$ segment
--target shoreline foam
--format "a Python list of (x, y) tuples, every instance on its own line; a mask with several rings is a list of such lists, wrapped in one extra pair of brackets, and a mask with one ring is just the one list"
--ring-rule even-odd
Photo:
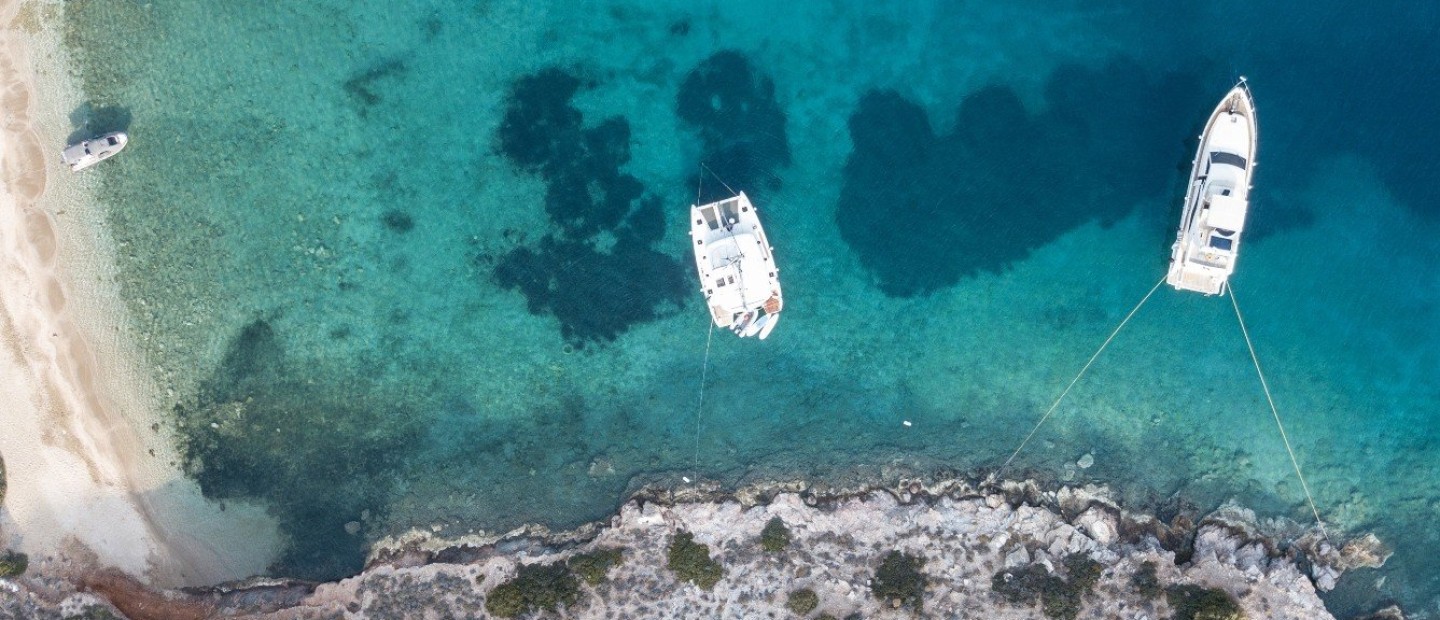
[(277, 549), (273, 523), (257, 508), (231, 503), (228, 511), (202, 499), (197, 486), (174, 467), (174, 450), (166, 436), (157, 432), (162, 418), (154, 382), (131, 339), (133, 332), (112, 275), (114, 251), (104, 227), (104, 211), (93, 197), (96, 179), (68, 176), (45, 146), (66, 141), (65, 108), (84, 100), (74, 85), (59, 40), (61, 4), (54, 2), (2, 0), (0, 14), (6, 37), (0, 55), (0, 80), (3, 84), (3, 186), (0, 191), (0, 382), (1, 454), (6, 461), (7, 490), (0, 516), (0, 542), (31, 555), (31, 572), (78, 575), (98, 567), (112, 567), (159, 586), (205, 585), (261, 572)]

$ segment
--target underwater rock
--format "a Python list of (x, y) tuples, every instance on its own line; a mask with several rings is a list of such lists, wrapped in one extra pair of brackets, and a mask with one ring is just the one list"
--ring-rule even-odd
[(393, 232), (402, 234), (409, 232), (414, 229), (414, 220), (409, 214), (403, 211), (395, 209), (390, 209), (381, 215), (381, 222), (385, 227)]
[(1095, 460), (1092, 453), (1087, 453), (1080, 457), (1076, 464), (1081, 469), (1087, 469), (1094, 465)]
[(1333, 541), (1324, 536), (1319, 532), (1309, 532), (1295, 543), (1296, 547), (1303, 550), (1311, 560), (1310, 573), (1318, 589), (1325, 591), (1333, 590), (1338, 583), (1338, 579), (1344, 572), (1359, 568), (1379, 568), (1387, 561), (1393, 551), (1373, 534), (1368, 533), (1357, 538), (1343, 542)]
[(1340, 550), (1340, 561), (1344, 570), (1350, 570), (1358, 568), (1381, 568), (1392, 554), (1394, 550), (1385, 545), (1374, 533), (1367, 533), (1359, 538), (1346, 542)]
[(662, 317), (681, 308), (690, 291), (681, 262), (651, 247), (663, 237), (665, 218), (658, 197), (646, 196), (644, 184), (621, 169), (630, 159), (630, 126), (623, 117), (610, 117), (587, 129), (582, 114), (570, 101), (585, 84), (565, 70), (549, 68), (515, 81), (497, 137), (500, 151), (521, 170), (539, 175), (546, 183), (544, 207), (554, 228), (533, 245), (518, 245), (496, 260), (486, 254), (474, 257), (475, 265), (489, 269), (491, 279), (501, 287), (520, 291), (526, 298), (528, 310), (534, 314), (552, 314), (559, 322), (562, 335), (572, 347), (614, 339), (633, 325)]
[(1189, 102), (1205, 100), (1200, 79), (1180, 74), (1153, 75), (1133, 63), (1117, 61), (1098, 69), (1064, 66), (1047, 83), (1043, 110), (1031, 111), (1012, 88), (998, 85), (979, 89), (960, 101), (950, 133), (937, 133), (922, 105), (890, 89), (865, 92), (848, 122), (853, 149), (846, 162), (835, 219), (843, 240), (872, 274), (880, 291), (893, 298), (930, 294), (981, 272), (998, 272), (1082, 224), (1095, 220), (1106, 226), (1126, 216), (1135, 203), (1164, 194), (1175, 179), (1154, 162), (1189, 161), (1180, 139), (1192, 132), (1186, 120), (1204, 113)]
[(1390, 605), (1371, 614), (1361, 617), (1356, 618), (1355, 620), (1405, 620), (1405, 616), (1402, 609), (1398, 606), (1394, 605)]
[[(776, 100), (773, 81), (754, 67), (746, 56), (735, 50), (723, 50), (704, 60), (688, 74), (677, 95), (676, 112), (680, 119), (699, 136), (702, 146), (701, 162), (708, 166), (725, 183), (739, 190), (753, 193), (762, 189), (777, 190), (781, 183), (773, 171), (792, 162), (786, 134), (786, 116)], [(720, 184), (706, 177), (701, 189), (710, 189), (699, 198), (702, 203), (728, 196)]]
[(502, 286), (519, 290), (526, 296), (528, 310), (534, 314), (551, 314), (559, 321), (562, 336), (574, 346), (613, 340), (633, 325), (658, 319), (683, 306), (689, 292), (685, 273), (674, 259), (624, 235), (608, 251), (599, 251), (591, 243), (562, 240), (548, 235), (534, 248), (520, 247), (505, 255), (494, 268), (493, 279)]
[(612, 462), (607, 457), (601, 456), (595, 458), (588, 467), (587, 471), (587, 475), (593, 478), (614, 475), (616, 471)]
[[(397, 82), (404, 78), (408, 71), (408, 65), (399, 59), (388, 59), (354, 74), (342, 84), (345, 92), (350, 95), (356, 107), (356, 112), (362, 119), (367, 118), (371, 109), (385, 101), (380, 86), (388, 82)], [(393, 90), (398, 85), (391, 84)]]
[(271, 570), (290, 576), (320, 580), (352, 574), (365, 566), (366, 540), (347, 532), (346, 524), (367, 507), (383, 510), (406, 454), (425, 429), (419, 417), (410, 414), (409, 404), (379, 389), (358, 394), (346, 389), (346, 378), (318, 380), (302, 357), (291, 358), (286, 349), (287, 339), (265, 318), (245, 324), (231, 340), (220, 365), (206, 378), (193, 399), (174, 406), (183, 469), (197, 481), (203, 494), (210, 499), (259, 499), (277, 519), (288, 544)]

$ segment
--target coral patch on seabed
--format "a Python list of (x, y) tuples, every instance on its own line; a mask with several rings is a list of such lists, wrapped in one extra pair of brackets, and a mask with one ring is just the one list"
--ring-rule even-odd
[[(774, 170), (792, 163), (786, 132), (786, 116), (776, 100), (773, 81), (754, 67), (747, 57), (736, 51), (727, 50), (716, 53), (702, 62), (686, 76), (677, 97), (677, 116), (700, 138), (702, 150), (701, 161), (723, 182), (738, 191), (778, 190), (781, 183)], [(692, 185), (698, 184), (702, 190), (701, 203), (728, 197), (728, 189), (702, 174)]]
[(265, 319), (250, 322), (234, 337), (221, 364), (193, 402), (175, 406), (184, 470), (197, 480), (206, 498), (226, 499), (264, 498), (287, 538), (286, 550), (273, 569), (282, 574), (311, 579), (329, 579), (361, 570), (366, 552), (366, 539), (358, 535), (361, 516), (380, 517), (408, 446), (422, 434), (418, 419), (380, 393), (360, 392), (337, 395), (308, 380), (304, 371), (287, 359), (284, 340)]
[(583, 116), (570, 102), (583, 85), (579, 78), (553, 67), (516, 81), (497, 137), (501, 152), (522, 170), (540, 175), (546, 182), (545, 211), (556, 228), (533, 246), (517, 246), (495, 261), (492, 273), (495, 283), (524, 293), (531, 314), (551, 313), (559, 320), (563, 337), (574, 345), (613, 340), (633, 325), (663, 317), (681, 307), (687, 290), (684, 270), (677, 260), (652, 248), (664, 233), (664, 216), (658, 197), (646, 197), (643, 183), (621, 170), (629, 160), (630, 125), (622, 117), (610, 117), (591, 129), (583, 126)]

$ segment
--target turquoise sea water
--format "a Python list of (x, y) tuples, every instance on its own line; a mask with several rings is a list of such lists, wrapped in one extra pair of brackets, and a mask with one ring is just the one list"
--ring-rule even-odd
[[(89, 101), (75, 102), (76, 130), (128, 129), (134, 140), (123, 156), (80, 178), (105, 196), (120, 253), (124, 293), (174, 406), (174, 432), (207, 495), (268, 501), (292, 543), (275, 573), (326, 578), (359, 570), (367, 541), (420, 526), (453, 535), (538, 522), (564, 528), (609, 514), (631, 487), (695, 476), (729, 485), (796, 474), (835, 484), (924, 472), (975, 472), (998, 465), (1126, 312), (1163, 275), (1184, 177), (1203, 118), (1241, 73), (1253, 82), (1262, 134), (1249, 233), (1234, 285), (1319, 508), (1333, 529), (1374, 530), (1398, 549), (1385, 569), (1352, 573), (1329, 601), (1338, 614), (1397, 599), (1414, 612), (1440, 614), (1440, 577), (1427, 550), (1437, 548), (1440, 381), (1440, 201), (1433, 187), (1440, 170), (1440, 9), (1325, 2), (1282, 7), (1233, 2), (1174, 7), (1152, 2), (681, 3), (112, 1), (74, 0), (65, 4), (66, 36)], [(1268, 515), (1311, 520), (1227, 301), (1161, 290), (1117, 339), (1012, 467), (1012, 474), (1112, 484), (1138, 509), (1239, 499)], [(708, 324), (689, 263), (684, 214), (696, 195), (722, 191), (700, 162), (759, 204), (786, 284), (786, 318), (767, 342), (714, 334), (703, 412), (695, 412)], [(1086, 452), (1097, 460), (1090, 470), (1069, 465)]]

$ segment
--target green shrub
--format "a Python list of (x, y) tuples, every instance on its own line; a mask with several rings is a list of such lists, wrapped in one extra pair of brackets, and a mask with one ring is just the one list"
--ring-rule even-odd
[(919, 612), (923, 607), (923, 597), (928, 579), (921, 571), (925, 562), (923, 558), (902, 553), (898, 551), (891, 551), (884, 559), (871, 582), (872, 593), (878, 600), (893, 604), (897, 600), (901, 606), (908, 606)]
[(724, 567), (710, 558), (708, 545), (694, 542), (692, 533), (681, 531), (676, 534), (668, 550), (667, 559), (667, 566), (681, 580), (690, 582), (706, 590), (712, 589), (724, 575)]
[(1148, 599), (1155, 599), (1164, 593), (1156, 573), (1157, 566), (1153, 561), (1142, 562), (1136, 573), (1132, 576), (1131, 583), (1141, 595)]
[(813, 590), (807, 589), (801, 589), (793, 591), (789, 594), (786, 605), (788, 609), (797, 614), (803, 616), (809, 613), (818, 607), (819, 603), (819, 597)]
[(761, 545), (766, 552), (777, 553), (788, 547), (791, 541), (790, 531), (781, 518), (775, 517), (768, 521), (761, 533)]
[(1092, 591), (1103, 572), (1103, 566), (1097, 561), (1084, 554), (1076, 553), (1065, 557), (1062, 563), (1066, 569), (1068, 581), (1072, 588), (1081, 594), (1087, 594)]
[(1217, 588), (1204, 588), (1200, 586), (1187, 584), (1172, 586), (1165, 590), (1167, 600), (1174, 613), (1173, 620), (1244, 620), (1245, 616), (1234, 598), (1226, 592)]
[(1012, 604), (1021, 605), (1034, 604), (1038, 597), (1044, 616), (1061, 620), (1073, 620), (1078, 616), (1084, 596), (1092, 590), (1103, 571), (1103, 565), (1083, 554), (1071, 554), (1062, 561), (1068, 575), (1068, 580), (1047, 572), (1043, 566), (1034, 564), (1019, 569), (999, 572), (992, 577), (992, 589)]
[(537, 610), (555, 611), (559, 605), (571, 605), (577, 600), (580, 590), (579, 581), (566, 565), (557, 563), (548, 565), (521, 565), (516, 577), (497, 586), (487, 596), (485, 602), (486, 610), (493, 615), (505, 618), (512, 618), (524, 613)]
[(25, 572), (28, 566), (28, 557), (23, 553), (11, 551), (7, 551), (2, 555), (0, 555), (0, 578), (6, 578), (20, 576)]
[(596, 586), (604, 581), (610, 569), (623, 563), (623, 549), (619, 548), (598, 550), (573, 556), (568, 563), (569, 568), (591, 586)]

